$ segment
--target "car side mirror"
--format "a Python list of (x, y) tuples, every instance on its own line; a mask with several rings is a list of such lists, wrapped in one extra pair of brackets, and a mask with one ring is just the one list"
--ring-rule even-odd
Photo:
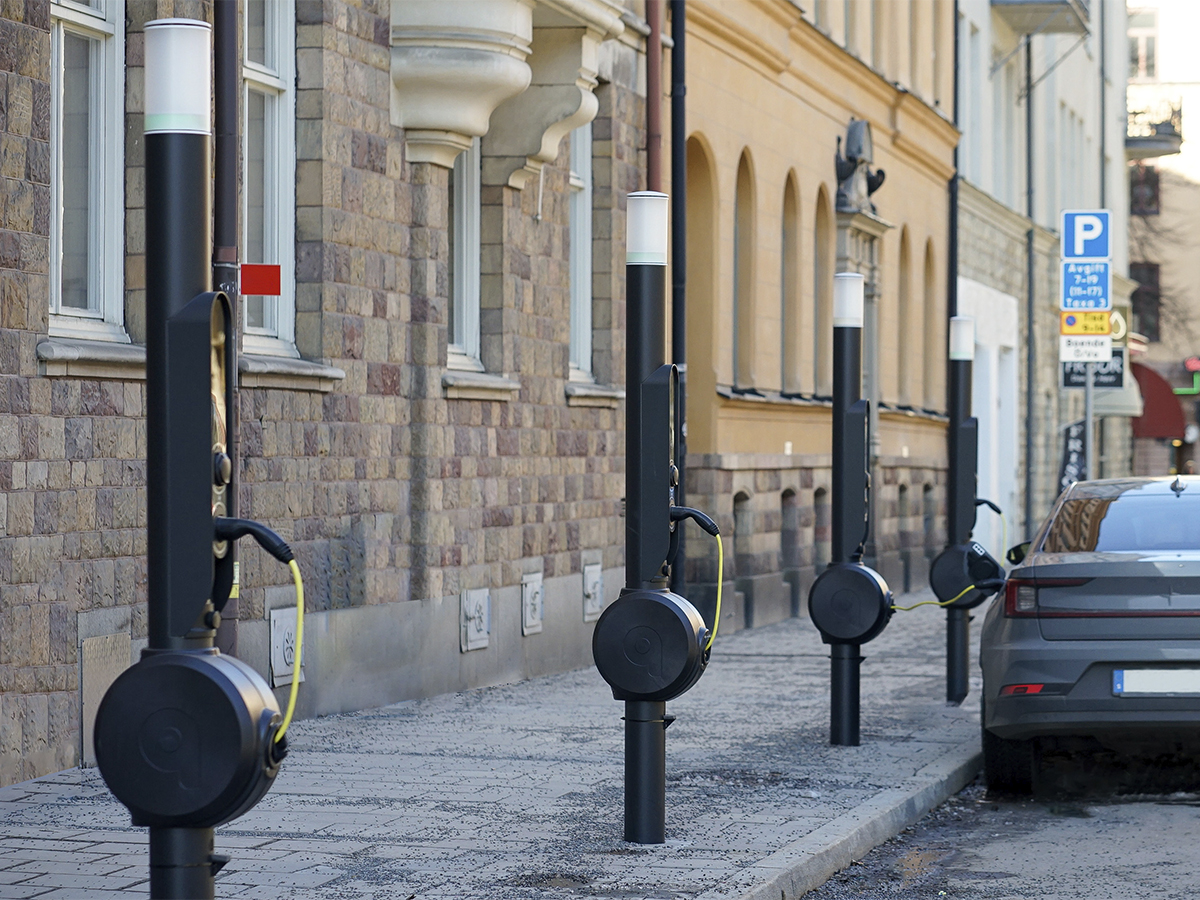
[(1029, 551), (1031, 545), (1031, 541), (1027, 541), (1010, 548), (1006, 553), (1006, 560), (1013, 565), (1018, 565), (1025, 559)]

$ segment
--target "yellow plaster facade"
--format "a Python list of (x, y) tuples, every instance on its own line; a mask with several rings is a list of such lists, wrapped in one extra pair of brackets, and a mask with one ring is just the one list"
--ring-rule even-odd
[[(950, 65), (935, 65), (952, 54), (949, 0), (891, 0), (887, 3), (851, 2), (858, 46), (872, 46), (868, 12), (877, 12), (875, 43), (884, 71), (843, 48), (845, 22), (831, 22), (828, 34), (786, 0), (691, 0), (688, 5), (689, 264), (689, 451), (696, 453), (782, 453), (788, 441), (797, 454), (828, 454), (830, 436), (827, 407), (778, 396), (814, 398), (829, 394), (828, 349), (832, 335), (826, 290), (834, 271), (834, 154), (851, 118), (869, 120), (874, 136), (874, 166), (886, 170), (886, 182), (873, 197), (880, 218), (892, 224), (880, 246), (879, 358), (882, 407), (944, 410), (945, 313), (948, 195), (957, 131), (939, 108), (952, 89)], [(942, 423), (919, 414), (882, 416), (882, 456), (945, 455)], [(752, 216), (751, 250), (735, 263), (735, 231), (745, 229), (746, 213), (734, 224), (739, 202)], [(735, 292), (742, 311), (739, 356), (751, 358), (734, 372)], [(766, 398), (740, 399), (719, 396), (720, 388), (754, 389)], [(785, 199), (790, 181), (793, 198), (795, 228), (785, 224)], [(917, 90), (890, 83), (906, 71), (916, 77)]]

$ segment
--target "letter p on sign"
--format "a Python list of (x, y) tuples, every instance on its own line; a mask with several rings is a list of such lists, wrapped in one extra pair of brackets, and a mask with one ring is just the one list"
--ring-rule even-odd
[(1072, 260), (1087, 259), (1111, 259), (1111, 241), (1109, 231), (1109, 210), (1095, 210), (1093, 211), (1062, 211), (1062, 255), (1064, 259)]

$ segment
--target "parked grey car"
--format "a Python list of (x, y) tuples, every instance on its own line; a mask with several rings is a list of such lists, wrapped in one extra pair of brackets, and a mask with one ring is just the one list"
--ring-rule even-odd
[(1075, 483), (1061, 494), (1051, 514), (1028, 546), (1013, 549), (1010, 561), (1018, 564), (987, 611), (981, 633), (980, 663), (983, 671), (982, 734), (986, 776), (990, 788), (1020, 793), (1031, 790), (1035, 753), (1066, 738), (1087, 737), (1121, 753), (1200, 747), (1200, 476), (1129, 478)]

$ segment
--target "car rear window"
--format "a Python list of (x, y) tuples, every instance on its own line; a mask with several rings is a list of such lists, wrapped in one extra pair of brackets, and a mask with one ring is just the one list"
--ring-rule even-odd
[(1115, 497), (1087, 497), (1065, 501), (1048, 529), (1042, 548), (1046, 552), (1149, 551), (1193, 550), (1200, 548), (1200, 492), (1185, 493), (1178, 497), (1174, 493), (1143, 494), (1128, 492)]

